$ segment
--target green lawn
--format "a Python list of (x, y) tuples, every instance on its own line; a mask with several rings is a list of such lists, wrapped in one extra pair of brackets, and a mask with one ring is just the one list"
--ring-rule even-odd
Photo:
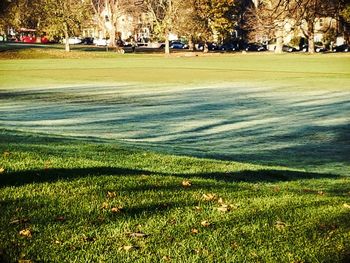
[[(193, 57), (183, 54), (175, 54), (168, 58), (158, 54), (139, 54), (87, 53), (79, 50), (55, 59), (61, 52), (50, 49), (41, 53), (35, 49), (0, 53), (0, 69), (0, 183), (0, 262), (15, 262), (26, 260), (36, 262), (348, 262), (350, 258), (350, 194), (348, 117), (346, 113), (350, 103), (346, 97), (350, 88), (350, 56), (345, 54), (304, 55), (298, 54), (276, 56), (269, 54), (221, 54)], [(299, 147), (285, 155), (278, 151), (263, 156), (258, 150), (248, 158), (232, 158), (226, 161), (169, 154), (165, 143), (159, 149), (155, 143), (150, 149), (144, 144), (128, 144), (102, 137), (70, 135), (53, 129), (43, 131), (19, 129), (15, 126), (22, 113), (30, 122), (38, 112), (34, 109), (51, 110), (49, 105), (63, 102), (62, 110), (84, 104), (94, 109), (98, 104), (119, 105), (121, 99), (111, 92), (110, 98), (85, 94), (83, 86), (100, 88), (126, 83), (138, 87), (144, 94), (156, 92), (160, 94), (170, 87), (187, 97), (187, 87), (227, 85), (249, 91), (269, 87), (273, 89), (261, 93), (241, 96), (251, 108), (263, 106), (265, 111), (288, 115), (279, 103), (268, 105), (257, 103), (259, 97), (280, 98), (291, 97), (291, 102), (300, 95), (306, 101), (296, 101), (292, 106), (307, 103), (304, 124), (306, 130), (285, 134), (282, 141), (296, 143)], [(327, 120), (333, 116), (338, 124), (330, 123), (328, 130), (319, 125), (310, 130), (306, 124), (312, 117)], [(250, 132), (250, 144), (241, 144), (242, 154), (246, 154), (259, 138), (259, 127)], [(153, 107), (149, 102), (132, 99), (123, 103), (132, 106)], [(57, 87), (72, 89), (78, 85), (82, 94), (57, 92)], [(264, 136), (265, 144), (275, 145), (275, 137)], [(307, 100), (309, 95), (322, 93), (317, 102)], [(33, 113), (24, 114), (26, 103), (32, 103)], [(273, 125), (269, 122), (264, 131), (274, 131)], [(321, 161), (323, 168), (311, 168)], [(291, 120), (299, 113), (291, 112)], [(10, 120), (4, 113), (8, 114), (13, 109)], [(169, 100), (168, 93), (164, 93), (164, 99)], [(207, 99), (215, 95), (208, 92)]]

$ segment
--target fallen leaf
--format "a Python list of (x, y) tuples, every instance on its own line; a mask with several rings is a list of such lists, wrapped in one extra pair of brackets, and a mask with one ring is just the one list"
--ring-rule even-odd
[(281, 190), (279, 186), (275, 186), (273, 189), (274, 192), (280, 192), (280, 190)]
[(203, 209), (201, 207), (197, 206), (195, 206), (195, 210), (197, 211), (201, 211)]
[(343, 205), (344, 208), (350, 209), (350, 205), (345, 203)]
[(234, 242), (231, 244), (231, 248), (235, 250), (239, 247), (238, 243), (237, 242)]
[(67, 219), (63, 216), (58, 216), (54, 219), (57, 221), (62, 222), (66, 220)]
[(225, 205), (221, 205), (223, 206), (217, 208), (218, 211), (222, 212), (226, 212), (230, 211), (230, 210), (229, 206)]
[(24, 237), (31, 238), (32, 236), (32, 234), (30, 230), (28, 229), (24, 229), (20, 231), (19, 234)]
[(318, 191), (318, 195), (322, 195), (322, 197), (325, 193), (322, 191)]
[(83, 235), (83, 241), (88, 242), (92, 242), (96, 240), (96, 238), (95, 237), (87, 236)]
[(171, 257), (169, 256), (164, 256), (161, 258), (165, 261), (170, 261), (171, 259)]
[(111, 212), (114, 213), (120, 213), (122, 211), (123, 207), (119, 206), (120, 207), (115, 207), (111, 208)]
[(199, 230), (194, 228), (192, 230), (191, 228), (191, 233), (194, 234), (198, 234), (199, 232)]
[(45, 170), (49, 169), (52, 165), (52, 162), (50, 161), (45, 161), (44, 164), (44, 168)]
[(143, 238), (148, 236), (149, 235), (140, 232), (137, 232), (133, 233), (129, 233), (129, 235), (128, 233), (129, 237), (139, 238)]
[(101, 206), (102, 209), (107, 209), (109, 206), (107, 202), (103, 202)]
[(126, 251), (130, 251), (135, 249), (137, 248), (131, 245), (125, 245), (127, 246), (123, 246), (121, 249)]
[(224, 202), (222, 198), (219, 198), (218, 201), (219, 204), (224, 204)]
[(200, 249), (196, 249), (192, 250), (193, 253), (196, 254), (200, 254)]
[(22, 219), (17, 219), (9, 222), (9, 224), (21, 224), (29, 222), (29, 219), (27, 218), (20, 218)]
[(286, 226), (286, 224), (284, 222), (280, 221), (276, 221), (275, 226), (278, 230), (283, 230)]
[(5, 171), (5, 169), (1, 167), (0, 170), (0, 174), (4, 173)]
[(118, 195), (114, 192), (112, 192), (108, 191), (107, 193), (107, 197), (110, 198), (114, 198)]
[(202, 196), (204, 200), (208, 201), (212, 201), (216, 199), (217, 198), (215, 194), (214, 194), (208, 193), (210, 194), (203, 194)]
[(190, 180), (183, 180), (182, 182), (182, 186), (186, 188), (191, 187), (192, 184)]
[(201, 222), (201, 224), (203, 227), (207, 227), (211, 225), (211, 223), (205, 220)]

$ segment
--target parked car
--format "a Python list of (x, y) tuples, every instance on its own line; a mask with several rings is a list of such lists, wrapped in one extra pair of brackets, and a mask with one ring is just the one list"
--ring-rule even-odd
[(263, 45), (259, 43), (251, 43), (246, 46), (245, 51), (253, 51), (260, 52), (268, 50)]
[[(72, 45), (79, 44), (83, 41), (79, 38), (77, 37), (72, 37), (68, 39), (68, 43)], [(67, 43), (66, 42), (66, 39), (63, 39), (63, 44)]]
[[(315, 52), (319, 53), (324, 52), (328, 51), (327, 50), (327, 49), (321, 46), (315, 46)], [(306, 44), (302, 46), (300, 50), (303, 52), (307, 52), (309, 51), (309, 47), (308, 44)]]
[(109, 43), (110, 42), (109, 39), (103, 38), (99, 38), (101, 39), (94, 39), (93, 43), (97, 46), (107, 46)]
[(86, 45), (90, 45), (94, 44), (94, 38), (92, 37), (87, 37), (83, 38), (81, 43)]
[(218, 48), (222, 51), (236, 51), (238, 50), (238, 46), (232, 43), (226, 43), (222, 45)]
[(282, 50), (285, 52), (290, 52), (288, 53), (295, 52), (299, 51), (300, 50), (296, 48), (291, 46), (285, 45), (282, 47)]
[[(208, 42), (207, 45), (208, 50), (211, 51), (220, 50), (220, 46), (216, 43), (212, 42)], [(202, 43), (195, 44), (195, 48), (196, 50), (203, 51), (205, 46), (205, 43), (201, 42)]]
[(183, 43), (180, 41), (172, 41), (170, 44), (170, 48), (173, 49), (184, 49), (188, 48), (188, 45), (184, 43)]
[(349, 52), (350, 50), (350, 46), (346, 44), (342, 44), (344, 45), (340, 45), (333, 48), (333, 52)]
[(328, 51), (327, 50), (325, 47), (319, 46), (315, 46), (315, 52), (319, 53), (324, 52)]

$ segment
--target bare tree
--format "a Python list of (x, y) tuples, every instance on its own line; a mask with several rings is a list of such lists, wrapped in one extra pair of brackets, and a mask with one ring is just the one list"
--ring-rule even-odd
[(251, 7), (249, 11), (246, 16), (246, 23), (245, 25), (248, 30), (255, 38), (259, 37), (259, 38), (276, 39), (275, 53), (282, 53), (284, 38), (286, 34), (285, 30), (286, 24), (291, 23), (292, 21), (292, 16), (296, 11), (298, 6), (292, 1), (284, 0), (265, 0), (259, 2), (257, 6)]
[(109, 45), (112, 47), (116, 47), (116, 41), (118, 29), (118, 20), (124, 15), (129, 15), (134, 10), (135, 6), (135, 0), (91, 0), (92, 7), (94, 11), (95, 17), (98, 23), (99, 27), (107, 31), (110, 39)]
[(175, 25), (179, 19), (181, 15), (183, 5), (183, 1), (179, 0), (143, 0), (144, 11), (147, 12), (151, 16), (153, 23), (153, 29), (156, 34), (161, 38), (165, 39), (165, 53), (168, 54), (170, 53), (169, 34), (175, 32)]

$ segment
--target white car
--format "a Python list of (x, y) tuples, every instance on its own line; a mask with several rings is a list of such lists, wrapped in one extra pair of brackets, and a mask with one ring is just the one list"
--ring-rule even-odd
[[(77, 37), (72, 37), (68, 39), (68, 43), (73, 45), (78, 44), (79, 44), (83, 41), (79, 38)], [(66, 43), (66, 39), (63, 39), (63, 44), (64, 44)]]
[(97, 46), (107, 46), (110, 42), (109, 38), (108, 40), (104, 38), (100, 39), (94, 39), (94, 44)]

